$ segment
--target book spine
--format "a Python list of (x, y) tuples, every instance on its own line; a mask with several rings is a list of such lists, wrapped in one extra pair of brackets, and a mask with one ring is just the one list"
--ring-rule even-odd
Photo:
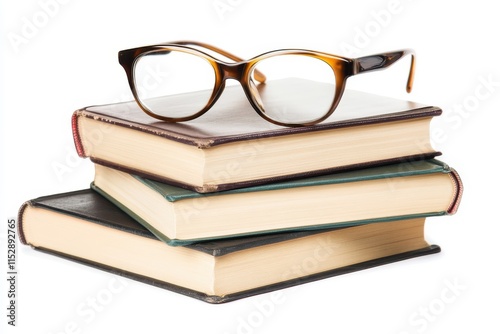
[(72, 118), (72, 128), (73, 138), (76, 150), (78, 155), (83, 158), (87, 156), (85, 152), (85, 151), (81, 138), (78, 125), (78, 120), (80, 116), (80, 111), (78, 110), (73, 113)]
[(463, 184), (461, 179), (459, 175), (455, 169), (451, 168), (450, 173), (455, 185), (455, 195), (447, 211), (448, 214), (455, 214), (458, 209), (459, 206), (462, 198), (463, 190)]
[(24, 231), (23, 218), (25, 210), (31, 203), (32, 202), (28, 201), (24, 203), (23, 203), (18, 212), (18, 237), (22, 244), (27, 245), (28, 245), (28, 243), (25, 237)]

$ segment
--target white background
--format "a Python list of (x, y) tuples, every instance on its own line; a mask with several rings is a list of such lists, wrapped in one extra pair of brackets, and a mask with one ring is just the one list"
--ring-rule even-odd
[[(480, 0), (466, 2), (421, 0), (333, 1), (195, 0), (187, 1), (115, 1), (41, 0), (9, 1), (1, 0), (1, 135), (2, 153), (1, 250), (0, 323), (10, 333), (119, 333), (140, 332), (269, 333), (411, 333), (497, 332), (500, 292), (498, 271), (499, 235), (497, 162), (500, 118), (500, 56), (498, 15), (492, 1)], [(410, 96), (403, 91), (408, 64), (397, 65), (388, 70), (351, 78), (347, 84), (353, 88), (440, 106), (445, 114), (432, 122), (434, 148), (444, 153), (441, 158), (459, 171), (466, 186), (462, 204), (456, 216), (428, 219), (427, 240), (443, 247), (439, 254), (316, 282), (285, 290), (278, 294), (267, 294), (222, 305), (213, 305), (129, 280), (119, 280), (113, 275), (36, 252), (18, 244), (17, 327), (7, 326), (6, 245), (6, 224), (25, 200), (45, 195), (88, 187), (93, 177), (93, 168), (89, 160), (76, 159), (70, 127), (70, 114), (79, 107), (131, 99), (124, 72), (117, 62), (117, 50), (178, 39), (194, 39), (214, 44), (247, 58), (277, 48), (307, 48), (351, 56), (358, 56), (408, 47), (415, 48), (418, 56), (414, 91)], [(91, 311), (90, 300), (101, 300), (97, 311)]]

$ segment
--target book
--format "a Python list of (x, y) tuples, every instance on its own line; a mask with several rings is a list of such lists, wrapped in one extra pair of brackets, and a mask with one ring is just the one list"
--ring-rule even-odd
[[(323, 122), (314, 126), (290, 128), (273, 125), (257, 115), (238, 86), (229, 86), (213, 108), (197, 119), (182, 123), (163, 122), (149, 116), (140, 109), (135, 101), (82, 108), (72, 114), (72, 127), (76, 150), (81, 157), (89, 157), (94, 162), (148, 178), (204, 193), (213, 192), (275, 182), (283, 180), (330, 173), (339, 170), (347, 170), (410, 160), (433, 158), (441, 154), (433, 149), (430, 140), (430, 121), (442, 113), (441, 108), (355, 91), (346, 91), (342, 100), (333, 115)], [(170, 100), (181, 108), (189, 108), (197, 92), (167, 97), (165, 104)]]
[[(211, 303), (221, 303), (317, 280), (440, 251), (439, 246), (427, 244), (424, 237), (425, 218), (418, 218), (337, 229), (282, 233), (222, 240), (177, 247), (167, 246), (141, 225), (97, 193), (89, 189), (42, 197), (25, 202), (20, 208), (18, 223), (20, 240), (34, 249), (192, 297)], [(64, 274), (68, 277), (73, 275), (69, 272)]]
[(150, 230), (156, 237), (173, 246), (193, 243), (198, 241), (276, 232), (290, 230), (317, 229), (339, 226), (348, 226), (416, 217), (445, 215), (455, 213), (460, 201), (462, 186), (458, 173), (443, 162), (434, 159), (367, 168), (269, 184), (205, 194), (148, 179), (101, 165), (95, 163), (95, 175), (92, 187)]

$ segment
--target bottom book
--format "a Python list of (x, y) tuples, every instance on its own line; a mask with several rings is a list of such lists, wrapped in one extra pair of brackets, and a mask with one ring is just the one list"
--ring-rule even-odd
[(90, 189), (42, 197), (23, 203), (19, 213), (19, 234), (22, 242), (36, 249), (90, 266), (212, 303), (222, 303), (262, 293), (423, 255), (440, 252), (440, 247), (425, 242), (424, 233), (425, 218), (419, 218), (375, 223), (364, 225), (324, 230), (279, 233), (206, 242), (176, 247), (168, 246), (102, 196)]

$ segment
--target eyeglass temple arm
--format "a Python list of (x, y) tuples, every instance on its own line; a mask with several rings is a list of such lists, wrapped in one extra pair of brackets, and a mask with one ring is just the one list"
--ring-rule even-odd
[[(174, 42), (169, 42), (169, 44), (190, 45), (192, 45), (204, 48), (218, 53), (232, 60), (239, 62), (245, 60), (229, 52), (209, 44), (193, 41), (176, 41)], [(253, 71), (256, 80), (262, 83), (266, 82), (266, 76), (261, 72), (257, 70)]]
[(406, 87), (406, 91), (410, 93), (412, 89), (414, 77), (415, 67), (415, 53), (413, 49), (409, 49), (402, 50), (386, 53), (367, 56), (361, 57), (354, 59), (355, 65), (355, 70), (354, 74), (385, 69), (402, 58), (407, 55), (411, 55), (411, 65)]

